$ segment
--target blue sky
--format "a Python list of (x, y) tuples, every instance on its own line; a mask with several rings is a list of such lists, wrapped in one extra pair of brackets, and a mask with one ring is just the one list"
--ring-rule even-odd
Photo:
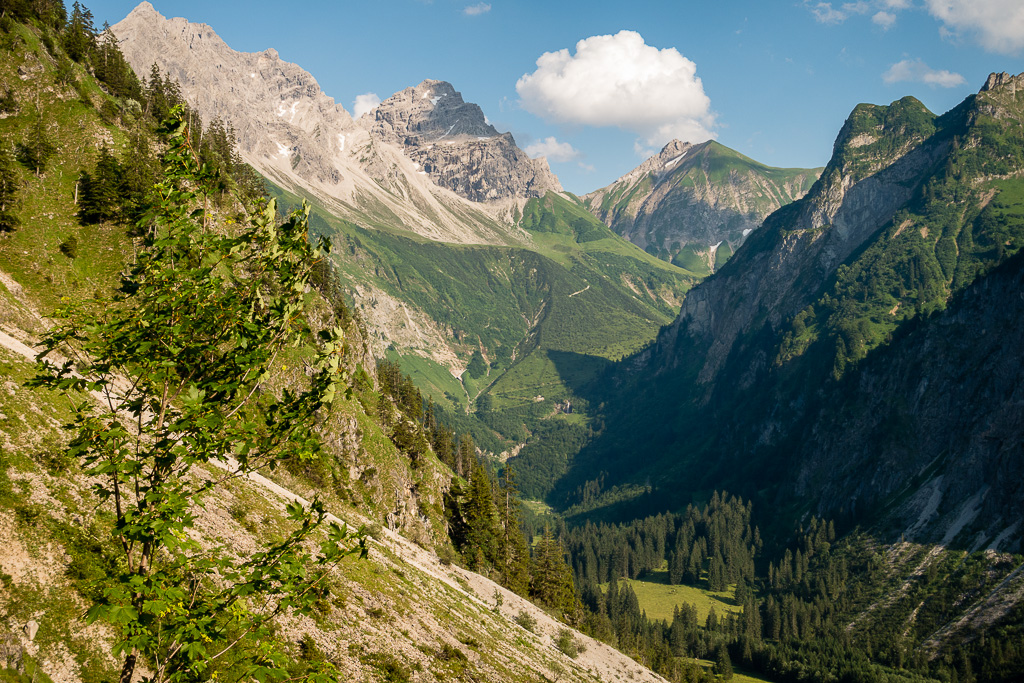
[[(686, 0), (617, 2), (474, 0), (382, 0), (378, 2), (306, 2), (285, 4), (267, 1), (151, 0), (161, 14), (207, 23), (235, 50), (258, 51), (271, 47), (312, 73), (325, 91), (352, 113), (357, 96), (372, 93), (381, 98), (428, 78), (450, 81), (466, 100), (478, 103), (498, 130), (513, 132), (519, 145), (535, 154), (544, 151), (566, 189), (581, 194), (606, 185), (635, 166), (672, 136), (715, 139), (767, 165), (810, 168), (827, 162), (836, 133), (857, 102), (888, 103), (909, 93), (940, 114), (980, 88), (991, 71), (1024, 72), (1024, 0), (864, 0), (826, 3), (815, 0), (690, 2)], [(98, 24), (119, 22), (137, 3), (121, 0), (86, 1)]]

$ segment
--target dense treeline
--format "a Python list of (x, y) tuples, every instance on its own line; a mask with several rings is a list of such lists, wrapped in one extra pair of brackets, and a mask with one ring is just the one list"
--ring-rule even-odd
[[(146, 195), (159, 171), (158, 162), (148, 143), (150, 130), (166, 117), (171, 108), (180, 106), (186, 109), (185, 117), (190, 123), (190, 142), (195, 148), (202, 165), (201, 180), (213, 196), (224, 202), (239, 199), (246, 206), (251, 206), (266, 196), (264, 184), (256, 172), (242, 160), (238, 152), (235, 130), (216, 118), (205, 129), (198, 115), (187, 108), (177, 84), (164, 77), (154, 64), (148, 80), (142, 81), (138, 94), (142, 103), (130, 100), (142, 109), (130, 135), (130, 145), (119, 160), (106, 145), (101, 149), (93, 171), (84, 170), (80, 175), (78, 196), (79, 216), (83, 223), (116, 221), (133, 224), (141, 218), (146, 206)], [(116, 43), (109, 48), (116, 51)]]
[[(231, 202), (237, 196), (247, 208), (267, 195), (261, 177), (239, 157), (235, 131), (218, 119), (204, 127), (197, 113), (188, 109), (178, 86), (153, 66), (148, 79), (138, 77), (126, 61), (108, 27), (96, 31), (91, 11), (76, 0), (69, 15), (61, 0), (0, 0), (0, 34), (11, 48), (15, 39), (15, 21), (28, 22), (39, 30), (41, 42), (56, 63), (57, 85), (74, 87), (85, 105), (98, 107), (101, 117), (109, 124), (117, 124), (127, 131), (130, 143), (119, 157), (108, 145), (100, 148), (94, 166), (81, 171), (75, 195), (79, 218), (85, 225), (113, 221), (134, 226), (146, 211), (146, 194), (160, 172), (156, 151), (149, 147), (154, 132), (175, 106), (184, 106), (190, 141), (202, 165), (200, 180), (222, 202)], [(24, 139), (16, 147), (16, 154), (0, 146), (0, 233), (16, 229), (21, 222), (15, 212), (20, 184), (14, 165), (15, 158), (37, 175), (44, 174), (56, 150), (45, 114), (37, 107), (31, 113)], [(96, 78), (106, 92), (97, 105), (79, 74), (83, 70)], [(17, 113), (20, 104), (9, 89), (0, 99), (0, 108), (6, 113)]]
[[(751, 527), (751, 505), (717, 492), (704, 509), (690, 507), (681, 514), (666, 513), (620, 525), (588, 524), (562, 530), (581, 592), (585, 629), (674, 681), (698, 680), (707, 675), (691, 667), (693, 658), (734, 663), (779, 682), (964, 681), (993, 683), (1016, 680), (1024, 666), (1024, 609), (1019, 608), (979, 637), (930, 657), (922, 645), (947, 623), (954, 605), (978, 599), (1020, 564), (1020, 557), (949, 553), (931, 562), (928, 548), (907, 545), (901, 562), (925, 568), (893, 596), (893, 558), (887, 559), (869, 536), (853, 534), (838, 540), (833, 522), (813, 518), (796, 531), (791, 542), (768, 551), (763, 549), (756, 526)], [(701, 624), (694, 605), (677, 605), (672, 622), (648, 620), (629, 584), (621, 579), (659, 579), (653, 572), (668, 573), (668, 581), (721, 591), (723, 577), (742, 611), (739, 615), (710, 613)], [(887, 600), (884, 611), (874, 608)]]
[(567, 544), (573, 559), (573, 567), (579, 583), (605, 583), (614, 578), (641, 578), (667, 564), (670, 584), (699, 584), (705, 571), (709, 590), (719, 591), (741, 580), (751, 582), (754, 577), (754, 558), (761, 548), (760, 532), (750, 524), (751, 503), (715, 492), (707, 506), (701, 511), (690, 504), (682, 514), (667, 513), (628, 523), (615, 525), (587, 523), (567, 532)]
[(377, 362), (377, 374), (380, 390), (378, 413), (386, 432), (398, 448), (407, 455), (415, 467), (431, 451), (456, 474), (444, 501), (450, 539), (465, 566), (492, 578), (516, 593), (529, 597), (570, 623), (579, 623), (580, 605), (564, 548), (551, 529), (547, 528), (531, 550), (523, 530), (521, 505), (515, 471), (512, 467), (504, 467), (499, 479), (484, 465), (470, 434), (457, 435), (444, 422), (432, 400), (425, 401), (409, 376), (402, 373), (398, 364), (386, 360)]

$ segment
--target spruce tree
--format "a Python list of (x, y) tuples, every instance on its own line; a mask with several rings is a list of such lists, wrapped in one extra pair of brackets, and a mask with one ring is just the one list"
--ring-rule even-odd
[(37, 176), (45, 172), (47, 164), (52, 156), (56, 153), (56, 147), (49, 132), (49, 128), (41, 110), (37, 109), (29, 128), (25, 142), (20, 149), (21, 161), (35, 172)]
[(514, 470), (510, 464), (505, 465), (501, 482), (499, 512), (501, 531), (500, 556), (502, 564), (502, 584), (515, 592), (524, 595), (529, 591), (529, 562), (530, 556), (529, 547), (520, 527), (519, 502)]
[(0, 145), (0, 233), (14, 231), (20, 224), (20, 220), (14, 211), (21, 183), (20, 175), (16, 166), (15, 159), (6, 145)]
[(79, 207), (78, 214), (81, 221), (87, 224), (94, 224), (115, 220), (119, 214), (123, 185), (123, 168), (108, 148), (104, 146), (101, 150), (94, 173), (82, 172), (79, 182)]
[(472, 474), (468, 487), (468, 495), (463, 509), (468, 530), (467, 544), (463, 551), (470, 569), (477, 571), (484, 569), (486, 563), (495, 564), (499, 534), (497, 527), (496, 513), (490, 479), (483, 465), (474, 456), (472, 466)]

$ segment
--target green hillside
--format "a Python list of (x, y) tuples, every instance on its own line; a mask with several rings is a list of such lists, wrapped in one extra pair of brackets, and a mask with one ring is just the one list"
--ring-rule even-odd
[[(573, 196), (550, 195), (527, 202), (521, 223), (532, 235), (534, 249), (436, 243), (395, 231), (362, 228), (315, 208), (311, 228), (335, 243), (334, 262), (347, 286), (370, 285), (413, 307), (446, 330), (445, 345), (469, 368), (458, 378), (430, 356), (431, 349), (391, 345), (387, 353), (459, 428), (471, 432), (478, 445), (497, 454), (525, 441), (526, 447), (518, 463), (524, 494), (542, 497), (568, 464), (562, 446), (580, 447), (587, 432), (588, 414), (578, 391), (600, 375), (609, 363), (633, 353), (652, 341), (660, 327), (671, 321), (682, 297), (699, 276), (661, 261), (620, 238), (593, 217)], [(285, 206), (297, 204), (298, 198), (278, 188), (271, 188)], [(572, 402), (571, 414), (558, 407)], [(477, 365), (469, 365), (474, 356), (481, 358)]]

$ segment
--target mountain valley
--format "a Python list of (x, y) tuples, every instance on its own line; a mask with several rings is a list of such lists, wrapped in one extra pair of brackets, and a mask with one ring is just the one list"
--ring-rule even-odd
[[(1024, 504), (1020, 489), (1024, 419), (1024, 327), (1024, 74), (993, 73), (978, 93), (938, 116), (913, 97), (852, 109), (824, 168), (771, 168), (717, 143), (675, 141), (609, 186), (579, 196), (565, 190), (543, 157), (532, 158), (446, 80), (423, 79), (355, 118), (278, 52), (237, 53), (207, 25), (166, 18), (145, 1), (107, 32), (96, 31), (77, 2), (68, 17), (58, 1), (6, 4), (0, 21), (0, 534), (0, 677), (11, 683), (92, 683), (140, 680), (591, 681), (1010, 682), (1024, 675)], [(142, 537), (162, 548), (136, 564)], [(55, 366), (32, 362), (46, 348)]]

